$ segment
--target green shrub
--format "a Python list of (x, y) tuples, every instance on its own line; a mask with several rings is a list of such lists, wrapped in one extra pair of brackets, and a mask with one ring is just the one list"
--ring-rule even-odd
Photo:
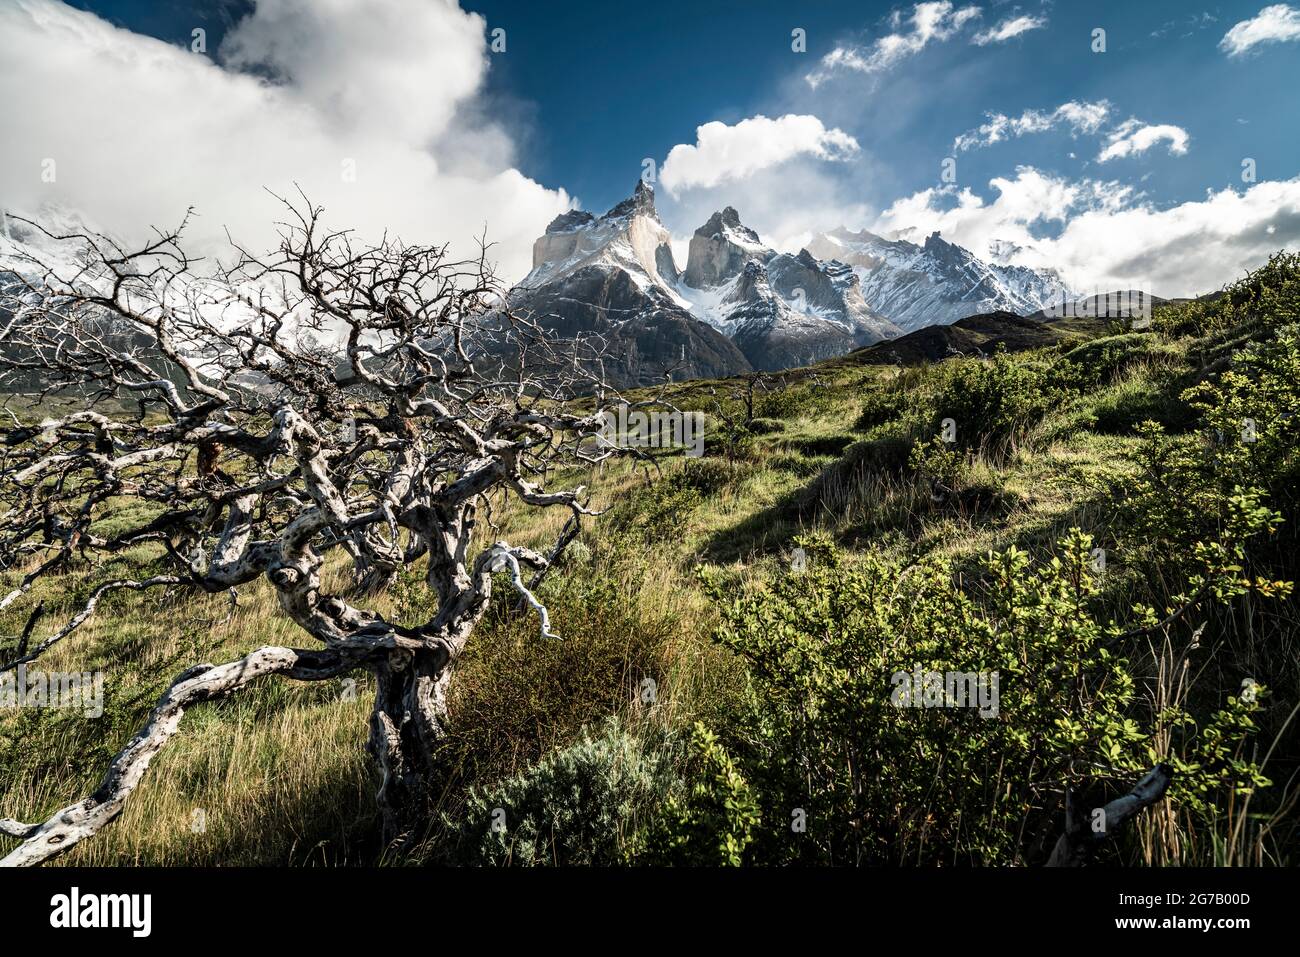
[(454, 862), (465, 864), (532, 866), (616, 865), (629, 862), (637, 853), (653, 809), (667, 805), (680, 783), (674, 773), (671, 744), (663, 740), (652, 746), (611, 719), (597, 736), (585, 731), (575, 744), (550, 752), (526, 770), (489, 786), (472, 789), (462, 811), (453, 819), (445, 819), (444, 853)]
[[(1300, 327), (1280, 329), (1275, 339), (1239, 352), (1232, 367), (1215, 382), (1204, 382), (1186, 391), (1182, 397), (1199, 416), (1198, 433), (1172, 436), (1154, 422), (1139, 430), (1143, 440), (1135, 455), (1141, 470), (1123, 498), (1135, 539), (1170, 553), (1185, 553), (1198, 541), (1219, 535), (1241, 509), (1259, 509), (1270, 498), (1292, 513), (1297, 500), (1296, 481), (1300, 468), (1300, 437), (1296, 415), (1300, 408)], [(1273, 526), (1284, 517), (1278, 513), (1259, 527)]]
[(1069, 350), (1063, 357), (1063, 361), (1073, 366), (1082, 385), (1089, 387), (1110, 385), (1118, 382), (1131, 372), (1144, 366), (1156, 366), (1172, 363), (1179, 358), (1179, 351), (1148, 332), (1129, 332), (1088, 341)]
[(1186, 303), (1157, 307), (1152, 325), (1168, 338), (1192, 335), (1203, 336), (1220, 332), (1245, 323), (1257, 321), (1273, 327), (1300, 322), (1300, 254), (1282, 251), (1270, 256), (1268, 263), (1228, 286), (1217, 296), (1200, 298)]
[(968, 469), (965, 453), (936, 437), (928, 443), (915, 442), (909, 457), (909, 467), (920, 476), (948, 490), (956, 490), (962, 485)]
[[(807, 568), (757, 592), (734, 592), (705, 580), (723, 615), (716, 639), (748, 661), (754, 686), (753, 708), (731, 751), (758, 799), (762, 822), (748, 859), (773, 863), (1013, 863), (1044, 855), (1061, 826), (1060, 789), (1065, 785), (1098, 801), (1124, 793), (1156, 760), (1182, 755), (1180, 794), (1213, 795), (1261, 783), (1256, 766), (1235, 756), (1251, 728), (1216, 716), (1169, 731), (1138, 692), (1121, 647), (1121, 627), (1099, 615), (1089, 537), (1074, 529), (1051, 560), (1036, 563), (1015, 547), (988, 557), (981, 584), (958, 585), (948, 564), (929, 560), (905, 569), (873, 557), (852, 565), (825, 542), (806, 542)], [(901, 707), (898, 693), (919, 671), (985, 676), (981, 707), (944, 707), (942, 691), (928, 708)], [(806, 832), (786, 825), (802, 811)], [(1226, 748), (1233, 761), (1214, 761)]]
[(786, 420), (823, 412), (833, 406), (838, 399), (834, 391), (816, 383), (806, 385), (784, 386), (767, 393), (755, 402), (755, 417)]
[(987, 448), (996, 451), (1013, 441), (1021, 430), (1035, 422), (1067, 393), (1066, 383), (1073, 379), (1074, 367), (1043, 370), (1023, 360), (1000, 353), (990, 360), (964, 360), (953, 363), (939, 395), (936, 420), (951, 419), (956, 423), (956, 442), (964, 448)]
[(758, 802), (750, 786), (716, 736), (701, 723), (697, 721), (692, 728), (691, 751), (685, 770), (691, 785), (684, 796), (673, 795), (669, 798), (662, 817), (648, 838), (649, 846), (644, 859), (647, 863), (713, 866), (740, 866), (761, 822)]
[(906, 397), (904, 393), (892, 391), (870, 391), (863, 403), (862, 408), (854, 425), (855, 430), (866, 431), (894, 420), (900, 416), (906, 407)]

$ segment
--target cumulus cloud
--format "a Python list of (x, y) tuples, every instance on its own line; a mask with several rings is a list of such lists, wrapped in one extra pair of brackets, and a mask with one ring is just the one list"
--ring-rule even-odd
[(895, 32), (883, 36), (866, 46), (845, 45), (837, 47), (822, 58), (818, 69), (806, 76), (807, 82), (815, 88), (833, 72), (840, 69), (869, 74), (881, 72), (918, 53), (931, 43), (948, 40), (981, 14), (980, 7), (972, 5), (955, 8), (950, 0), (915, 4), (904, 30), (902, 16), (896, 12), (892, 25)]
[(1170, 154), (1183, 155), (1188, 151), (1189, 136), (1185, 129), (1170, 124), (1150, 125), (1131, 117), (1108, 135), (1107, 144), (1096, 158), (1101, 162), (1143, 153), (1158, 143), (1167, 142)]
[[(815, 115), (787, 115), (773, 119), (759, 115), (732, 125), (715, 122), (698, 127), (696, 143), (675, 145), (660, 168), (658, 212), (674, 234), (674, 253), (683, 264), (689, 236), (714, 212), (729, 205), (739, 210), (745, 224), (757, 230), (766, 244), (783, 251), (797, 251), (801, 242), (830, 223), (864, 221), (875, 212), (861, 201), (872, 172), (872, 160), (861, 151), (857, 140), (837, 128), (827, 128)], [(835, 162), (852, 158), (852, 164)]]
[(1082, 101), (1068, 101), (1050, 112), (1027, 110), (1017, 118), (998, 113), (987, 113), (987, 122), (976, 128), (960, 135), (954, 140), (954, 149), (961, 151), (995, 144), (1010, 137), (1018, 137), (1031, 133), (1044, 132), (1060, 126), (1068, 126), (1074, 135), (1096, 133), (1111, 113), (1111, 104), (1105, 100), (1092, 102)]
[(1236, 23), (1220, 41), (1219, 48), (1231, 57), (1239, 56), (1261, 44), (1300, 40), (1300, 10), (1285, 4), (1275, 4), (1264, 8), (1253, 18)]
[(982, 256), (996, 244), (1030, 248), (1035, 246), (1034, 227), (1052, 223), (1064, 224), (1070, 215), (1081, 208), (1102, 204), (1118, 210), (1128, 199), (1130, 192), (1119, 183), (1073, 182), (1027, 167), (1019, 167), (1014, 178), (995, 177), (988, 186), (998, 194), (996, 200), (989, 202), (969, 188), (939, 187), (929, 188), (898, 200), (882, 212), (874, 227), (878, 231), (916, 238), (937, 231)]
[(972, 39), (972, 43), (982, 46), (990, 44), (1003, 42), (1030, 31), (1047, 26), (1047, 18), (1027, 15), (1011, 17), (992, 27), (976, 34)]
[(816, 116), (789, 114), (773, 119), (759, 114), (731, 125), (716, 121), (697, 127), (695, 144), (678, 144), (671, 149), (662, 165), (659, 180), (673, 196), (687, 189), (713, 187), (726, 182), (747, 178), (758, 172), (802, 156), (829, 161), (843, 160), (859, 152), (859, 144), (853, 137), (837, 128), (827, 129)]
[(834, 173), (823, 163), (803, 158), (758, 172), (748, 178), (711, 188), (684, 191), (679, 198), (665, 192), (657, 204), (661, 217), (674, 235), (674, 251), (679, 265), (684, 265), (687, 243), (691, 234), (715, 212), (730, 205), (738, 211), (743, 223), (758, 232), (763, 243), (779, 251), (796, 252), (814, 235), (838, 224), (870, 222), (877, 212), (865, 200), (868, 171), (849, 179)]
[[(370, 239), (386, 230), (410, 242), (448, 242), (468, 252), (473, 238), (485, 231), (505, 277), (517, 278), (530, 266), (530, 246), (549, 220), (572, 204), (564, 192), (544, 188), (515, 169), (511, 134), (485, 116), (479, 96), (488, 65), (483, 19), (448, 2), (413, 4), (396, 0), (257, 0), (254, 11), (228, 34), (215, 59), (118, 28), (55, 0), (13, 0), (0, 6), (0, 89), (5, 95), (6, 148), (0, 152), (0, 199), (14, 212), (36, 212), (46, 203), (65, 206), (128, 241), (146, 236), (151, 225), (173, 226), (191, 205), (199, 213), (189, 232), (193, 244), (215, 250), (227, 226), (239, 241), (254, 246), (270, 243), (277, 204), (264, 190), (288, 194), (298, 184), (335, 225), (351, 227)], [(42, 172), (52, 169), (55, 181), (43, 182)]]
[(927, 190), (899, 200), (881, 214), (875, 228), (883, 233), (906, 225), (922, 236), (935, 231), (983, 256), (997, 249), (1019, 248), (1012, 261), (1028, 266), (1057, 268), (1076, 289), (1088, 292), (1140, 287), (1165, 298), (1194, 295), (1217, 289), (1263, 262), (1271, 252), (1300, 243), (1300, 179), (1260, 182), (1240, 191), (1229, 188), (1169, 208), (1157, 208), (1127, 185), (1097, 180), (1070, 181), (1023, 166), (1013, 178), (996, 178), (989, 183), (997, 198), (989, 201), (969, 190)]

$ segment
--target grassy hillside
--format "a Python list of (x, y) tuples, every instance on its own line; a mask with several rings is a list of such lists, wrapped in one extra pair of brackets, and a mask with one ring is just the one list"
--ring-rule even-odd
[[(1033, 864), (1044, 861), (1063, 825), (1065, 788), (1088, 810), (1124, 793), (1158, 760), (1171, 764), (1176, 778), (1167, 798), (1100, 851), (1102, 861), (1142, 864), (1296, 864), (1300, 609), (1288, 584), (1296, 577), (1300, 448), (1300, 258), (1280, 257), (1212, 301), (1162, 306), (1150, 331), (1078, 327), (1043, 339), (1031, 330), (1002, 335), (971, 323), (991, 357), (882, 362), (878, 349), (764, 379), (686, 382), (670, 389), (669, 401), (707, 416), (704, 458), (656, 451), (653, 468), (609, 465), (583, 477), (606, 512), (592, 523), (541, 592), (562, 642), (539, 639), (535, 621), (502, 602), (476, 634), (455, 677), (444, 789), (428, 833), (398, 852), (378, 845), (365, 741), (370, 692), (365, 679), (309, 688), (273, 681), (193, 712), (114, 825), (61, 859), (66, 864), (630, 863)], [(263, 643), (297, 641), (266, 587), (200, 599), (114, 593), (84, 628), (40, 661), (46, 671), (107, 670), (103, 718), (45, 709), (0, 710), (0, 815), (33, 820), (87, 792), (176, 672), (193, 662), (225, 660)], [(1000, 672), (1000, 714), (991, 720), (968, 709), (901, 709), (891, 705), (891, 674), (917, 669)], [(99, 580), (161, 567), (162, 554), (143, 547), (119, 554), (113, 567), (74, 567), (38, 587), (51, 622), (80, 603)], [(541, 545), (564, 518), (505, 510), (497, 519), (512, 542)], [(412, 571), (379, 604), (406, 623), (427, 615), (431, 600)], [(26, 608), (0, 616), (0, 636), (20, 631)], [(134, 503), (119, 501), (100, 521), (122, 522)]]

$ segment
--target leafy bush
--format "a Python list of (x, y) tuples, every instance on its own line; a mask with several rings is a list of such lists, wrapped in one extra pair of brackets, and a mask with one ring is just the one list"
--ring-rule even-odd
[(1300, 324), (1282, 328), (1272, 341), (1253, 344), (1236, 355), (1234, 365), (1214, 383), (1203, 383), (1187, 391), (1183, 397), (1202, 415), (1215, 440), (1215, 466), (1224, 480), (1237, 484), (1256, 484), (1268, 490), (1293, 490), (1300, 460)]
[(692, 727), (691, 753), (685, 769), (691, 783), (686, 796), (670, 795), (663, 817), (651, 832), (644, 860), (649, 863), (715, 866), (740, 866), (761, 822), (759, 807), (751, 788), (715, 735), (699, 722)]
[(855, 430), (866, 431), (891, 421), (900, 416), (906, 407), (906, 395), (896, 391), (877, 391), (868, 393), (854, 426)]
[(611, 719), (597, 736), (585, 731), (575, 744), (550, 752), (526, 770), (487, 787), (472, 789), (460, 815), (445, 821), (447, 854), (456, 863), (528, 866), (614, 865), (629, 862), (637, 853), (652, 810), (667, 803), (680, 784), (674, 773), (671, 746), (663, 740), (653, 747)]
[(1300, 254), (1282, 251), (1270, 256), (1268, 263), (1228, 286), (1216, 297), (1207, 297), (1176, 305), (1162, 306), (1155, 310), (1153, 326), (1166, 336), (1172, 338), (1191, 335), (1203, 336), (1222, 331), (1251, 321), (1260, 321), (1268, 325), (1277, 326), (1300, 322)]
[(955, 490), (961, 486), (968, 470), (965, 453), (958, 450), (943, 442), (938, 436), (927, 443), (915, 442), (909, 457), (909, 467), (916, 473), (941, 487), (950, 491)]
[[(1233, 366), (1215, 382), (1204, 382), (1186, 391), (1183, 397), (1200, 416), (1198, 433), (1172, 436), (1153, 423), (1140, 430), (1143, 441), (1136, 454), (1141, 469), (1124, 500), (1136, 540), (1162, 544), (1166, 551), (1186, 553), (1194, 543), (1220, 533), (1239, 511), (1262, 508), (1266, 498), (1277, 499), (1290, 513), (1296, 502), (1296, 479), (1300, 469), (1300, 436), (1295, 415), (1300, 408), (1300, 326), (1281, 329), (1274, 340), (1240, 352)], [(1259, 528), (1274, 526), (1284, 516), (1273, 513)]]
[(1129, 332), (1092, 340), (1072, 348), (1063, 356), (1063, 360), (1078, 370), (1079, 379), (1088, 385), (1106, 385), (1116, 382), (1131, 370), (1142, 365), (1169, 361), (1177, 357), (1177, 352), (1147, 332)]
[(954, 363), (938, 398), (937, 420), (952, 418), (957, 426), (957, 443), (968, 448), (991, 447), (995, 450), (1014, 440), (1021, 429), (1035, 422), (1065, 394), (1074, 370), (1069, 365), (1055, 370), (1042, 370), (1022, 360), (1018, 361), (1002, 352), (990, 360), (967, 360)]
[(816, 383), (797, 386), (784, 386), (767, 393), (755, 403), (755, 417), (786, 420), (825, 411), (837, 401), (835, 392)]
[[(705, 579), (723, 613), (717, 639), (748, 661), (754, 685), (753, 708), (733, 748), (740, 774), (753, 786), (764, 823), (748, 856), (765, 862), (987, 864), (1022, 862), (1045, 855), (1061, 826), (1060, 789), (1066, 785), (1098, 802), (1126, 791), (1155, 761), (1177, 754), (1183, 775), (1178, 795), (1208, 794), (1260, 784), (1259, 768), (1238, 757), (1253, 703), (1232, 704), (1232, 715), (1169, 727), (1144, 703), (1122, 654), (1122, 627), (1099, 616), (1090, 538), (1075, 529), (1060, 544), (1060, 554), (1037, 564), (1015, 547), (987, 558), (983, 583), (959, 587), (946, 563), (929, 561), (904, 569), (872, 557), (851, 566), (825, 542), (807, 541), (807, 572), (789, 575), (758, 592), (736, 593)], [(984, 676), (987, 696), (978, 707), (945, 707), (943, 692), (922, 708), (900, 706), (897, 688), (928, 672)], [(802, 810), (807, 832), (784, 825)]]

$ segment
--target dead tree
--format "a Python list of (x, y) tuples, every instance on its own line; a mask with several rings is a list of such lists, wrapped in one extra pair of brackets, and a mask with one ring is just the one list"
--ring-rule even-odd
[(1127, 823), (1147, 807), (1162, 799), (1173, 780), (1173, 770), (1168, 764), (1160, 763), (1145, 774), (1129, 793), (1111, 801), (1088, 816), (1079, 815), (1073, 791), (1067, 788), (1065, 793), (1066, 813), (1065, 831), (1059, 838), (1047, 863), (1047, 867), (1076, 867), (1085, 864), (1097, 848), (1117, 835)]
[[(743, 374), (726, 397), (729, 402), (739, 404), (739, 410), (734, 412), (721, 400), (715, 399), (712, 404), (714, 414), (719, 423), (718, 431), (724, 442), (729, 463), (734, 463), (737, 449), (742, 440), (754, 430), (756, 394), (760, 391), (766, 392), (771, 390), (772, 374), (762, 371)], [(780, 385), (785, 386), (785, 377), (781, 376)]]
[[(229, 664), (198, 664), (178, 676), (135, 737), (116, 755), (96, 792), (33, 824), (0, 820), (0, 832), (21, 841), (0, 863), (30, 866), (63, 853), (113, 820), (189, 708), (271, 675), (316, 682), (362, 669), (375, 675), (368, 745), (380, 775), (378, 798), (390, 839), (418, 826), (446, 714), (447, 690), (457, 661), (492, 599), (494, 573), (502, 573), (539, 621), (543, 641), (554, 637), (547, 612), (528, 587), (544, 573), (590, 511), (583, 485), (554, 485), (560, 467), (598, 462), (621, 451), (597, 439), (607, 406), (620, 398), (602, 379), (599, 349), (591, 342), (557, 342), (507, 308), (485, 257), (454, 262), (445, 246), (361, 245), (349, 233), (328, 230), (306, 200), (288, 202), (278, 251), (257, 256), (234, 244), (230, 263), (205, 269), (182, 249), (180, 228), (130, 252), (98, 233), (46, 237), (76, 254), (24, 262), (0, 299), (0, 383), (24, 383), (36, 399), (76, 397), (75, 410), (37, 423), (16, 417), (0, 437), (0, 566), (22, 573), (0, 610), (21, 603), (36, 582), (76, 560), (91, 563), (130, 546), (153, 542), (170, 564), (163, 574), (101, 583), (75, 615), (44, 636), (32, 633), (42, 609), (32, 611), (20, 648), (0, 663), (0, 672), (33, 660), (74, 631), (110, 591), (160, 589), (226, 592), (265, 578), (312, 648), (262, 647)], [(501, 540), (483, 543), (479, 527), (506, 498), (521, 506), (570, 512), (561, 540), (542, 553)], [(403, 626), (366, 605), (375, 592), (417, 562), (437, 603), (429, 621)], [(153, 517), (110, 537), (97, 531), (116, 497), (148, 503)], [(332, 558), (352, 569), (352, 586), (337, 594), (324, 590), (321, 568)]]

